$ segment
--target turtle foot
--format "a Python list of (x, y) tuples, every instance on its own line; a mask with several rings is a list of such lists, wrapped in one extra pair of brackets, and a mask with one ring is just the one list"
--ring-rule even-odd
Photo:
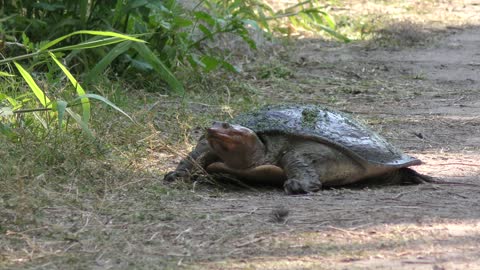
[(290, 195), (299, 194), (303, 194), (320, 191), (321, 187), (321, 183), (319, 182), (311, 182), (301, 181), (297, 179), (288, 179), (284, 184), (284, 189), (286, 193)]

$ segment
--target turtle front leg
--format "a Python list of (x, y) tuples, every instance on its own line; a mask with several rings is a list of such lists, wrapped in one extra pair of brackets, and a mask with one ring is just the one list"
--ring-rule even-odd
[(298, 153), (294, 151), (292, 151), (285, 154), (281, 160), (280, 165), (284, 170), (287, 176), (287, 180), (284, 184), (284, 189), (287, 194), (302, 194), (319, 191), (321, 189), (322, 185), (321, 181), (314, 163), (312, 162), (311, 157), (306, 156), (303, 154)]
[(197, 145), (193, 151), (188, 154), (188, 156), (181, 160), (179, 164), (174, 171), (168, 172), (164, 177), (164, 181), (171, 182), (181, 179), (187, 178), (191, 176), (191, 173), (195, 166), (199, 166), (205, 169), (208, 165), (214, 162), (219, 160), (218, 156), (212, 152), (208, 144), (208, 141), (203, 137), (201, 137)]

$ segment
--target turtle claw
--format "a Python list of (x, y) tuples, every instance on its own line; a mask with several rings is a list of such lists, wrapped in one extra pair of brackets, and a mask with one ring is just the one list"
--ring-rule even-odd
[(306, 182), (295, 179), (288, 179), (284, 184), (284, 188), (285, 192), (289, 195), (300, 194), (306, 194), (319, 191), (321, 188), (321, 183), (318, 183)]
[(163, 181), (168, 182), (172, 182), (177, 181), (183, 179), (184, 179), (188, 176), (188, 172), (180, 170), (177, 170), (169, 172), (164, 176)]

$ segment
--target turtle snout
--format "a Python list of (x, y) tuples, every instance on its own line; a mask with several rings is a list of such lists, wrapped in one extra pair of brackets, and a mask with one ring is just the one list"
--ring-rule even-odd
[(227, 129), (231, 128), (231, 125), (229, 123), (223, 122), (214, 121), (211, 128), (214, 129)]
[(222, 123), (221, 124), (222, 128), (227, 129), (231, 127), (229, 123), (224, 122)]

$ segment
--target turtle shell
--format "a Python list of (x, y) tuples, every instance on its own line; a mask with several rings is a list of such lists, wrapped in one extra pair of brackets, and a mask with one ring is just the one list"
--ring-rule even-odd
[(238, 116), (232, 122), (246, 127), (251, 129), (261, 136), (263, 134), (282, 134), (290, 136), (298, 136), (328, 144), (339, 149), (344, 152), (353, 157), (371, 163), (379, 165), (395, 167), (404, 167), (421, 164), (421, 161), (407, 155), (389, 143), (381, 136), (347, 114), (316, 105), (276, 105), (262, 108), (258, 111)]

